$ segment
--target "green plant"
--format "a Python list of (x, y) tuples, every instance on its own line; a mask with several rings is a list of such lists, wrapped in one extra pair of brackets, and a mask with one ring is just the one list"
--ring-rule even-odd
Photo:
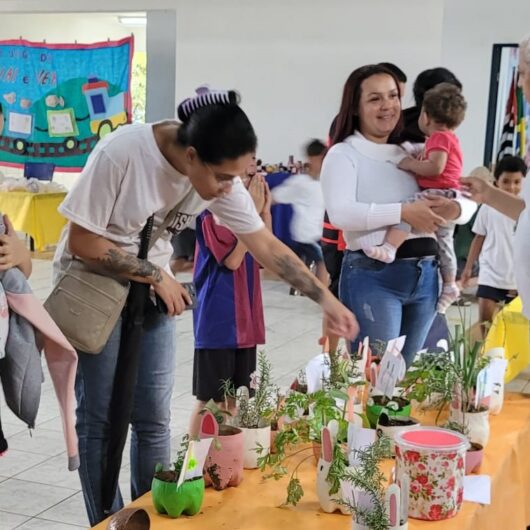
[(162, 464), (157, 464), (155, 471), (155, 477), (166, 482), (177, 482), (179, 478), (182, 471), (187, 451), (188, 451), (189, 443), (190, 440), (187, 434), (182, 437), (179, 450), (178, 449), (176, 459), (173, 463), (173, 468), (168, 471), (164, 471)]
[(370, 500), (370, 508), (363, 507), (353, 504), (353, 499), (344, 500), (341, 502), (349, 507), (358, 523), (366, 526), (371, 530), (387, 530), (390, 525), (386, 507), (385, 496), (386, 477), (380, 469), (380, 462), (392, 456), (390, 439), (386, 437), (381, 437), (373, 444), (363, 449), (354, 451), (354, 456), (357, 461), (357, 465), (344, 470), (340, 480), (350, 483), (355, 490), (360, 490), (368, 495)]
[[(339, 423), (338, 441), (335, 447), (333, 462), (328, 475), (328, 480), (331, 484), (330, 494), (336, 493), (340, 486), (340, 477), (344, 468), (347, 464), (347, 459), (340, 444), (347, 442), (348, 423), (346, 419), (346, 403), (348, 398), (347, 394), (337, 390), (321, 390), (311, 394), (304, 394), (297, 392), (292, 392), (285, 400), (283, 407), (283, 413), (293, 421), (284, 425), (275, 438), (275, 446), (276, 452), (258, 457), (259, 468), (264, 472), (268, 471), (263, 477), (267, 479), (272, 478), (277, 480), (288, 474), (289, 470), (286, 463), (287, 459), (306, 451), (311, 451), (309, 455), (301, 460), (292, 471), (287, 488), (287, 497), (284, 504), (296, 505), (305, 493), (298, 477), (298, 469), (303, 462), (313, 456), (313, 446), (307, 446), (288, 454), (287, 451), (301, 444), (321, 443), (321, 429), (334, 419)], [(308, 416), (300, 416), (300, 412), (308, 409), (312, 413)], [(343, 401), (344, 405), (340, 408), (336, 401)]]
[(223, 382), (223, 391), (226, 397), (235, 399), (237, 407), (237, 412), (236, 421), (239, 426), (245, 428), (259, 428), (269, 424), (276, 408), (275, 398), (278, 394), (278, 387), (272, 383), (272, 367), (264, 352), (259, 352), (257, 360), (257, 370), (251, 376), (250, 389), (254, 391), (254, 396), (250, 397), (248, 390), (244, 387), (238, 390), (234, 388), (231, 380)]
[(466, 326), (465, 316), (461, 315), (461, 323), (456, 325), (448, 343), (448, 350), (440, 353), (425, 353), (414, 363), (401, 385), (405, 394), (410, 398), (422, 403), (434, 394), (438, 396), (434, 404), (439, 410), (436, 422), (437, 424), (441, 412), (446, 405), (454, 401), (458, 402), (462, 417), (463, 424), (458, 428), (453, 421), (454, 430), (461, 432), (465, 429), (465, 414), (480, 411), (480, 404), (476, 408), (475, 403), (478, 374), (489, 364), (490, 359), (483, 354), (483, 342), (472, 339), (470, 326)]

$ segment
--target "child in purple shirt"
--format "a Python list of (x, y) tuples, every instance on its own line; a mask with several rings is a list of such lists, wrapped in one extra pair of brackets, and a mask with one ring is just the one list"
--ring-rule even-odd
[[(204, 211), (197, 220), (196, 233), (197, 241), (194, 274), (194, 282), (197, 294), (197, 306), (193, 313), (195, 344), (193, 376), (193, 393), (198, 400), (190, 422), (190, 435), (195, 436), (199, 427), (198, 414), (211, 399), (225, 409), (222, 387), (224, 381), (230, 380), (235, 388), (249, 385), (251, 373), (256, 369), (256, 345), (265, 343), (265, 332), (259, 266), (243, 245), (229, 229), (220, 225), (210, 211)], [(270, 193), (264, 179), (249, 168), (245, 180), (256, 207), (266, 224), (270, 229)], [(228, 412), (234, 413), (234, 403), (228, 403)]]

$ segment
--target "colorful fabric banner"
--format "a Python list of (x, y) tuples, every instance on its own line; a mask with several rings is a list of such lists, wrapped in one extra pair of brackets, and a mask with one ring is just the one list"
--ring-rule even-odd
[(64, 170), (76, 170), (83, 167), (89, 154), (99, 139), (118, 127), (131, 121), (131, 66), (134, 44), (132, 36), (118, 41), (110, 41), (92, 44), (51, 44), (31, 42), (23, 40), (0, 41), (0, 104), (3, 112), (0, 116), (0, 164), (20, 166), (27, 162), (50, 162)]

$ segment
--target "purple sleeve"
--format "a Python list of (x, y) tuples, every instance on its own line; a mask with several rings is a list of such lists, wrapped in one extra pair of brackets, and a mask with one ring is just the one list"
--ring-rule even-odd
[(226, 259), (234, 249), (237, 244), (237, 238), (229, 229), (216, 223), (212, 214), (208, 214), (203, 218), (202, 229), (206, 245), (218, 263), (222, 265)]

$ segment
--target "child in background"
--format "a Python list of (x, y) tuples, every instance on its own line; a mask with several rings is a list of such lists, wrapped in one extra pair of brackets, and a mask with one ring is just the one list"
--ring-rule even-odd
[[(256, 345), (265, 343), (265, 332), (259, 266), (243, 245), (229, 229), (219, 224), (211, 212), (205, 211), (198, 217), (196, 230), (197, 242), (194, 275), (194, 281), (197, 294), (197, 308), (193, 311), (195, 346), (193, 376), (193, 392), (197, 400), (190, 422), (189, 435), (197, 436), (200, 423), (200, 412), (209, 400), (214, 400), (222, 409), (226, 409), (222, 388), (224, 381), (231, 381), (234, 387), (249, 386), (250, 376), (256, 369)], [(262, 176), (257, 174), (255, 161), (243, 179), (266, 226), (271, 229), (270, 207), (271, 203), (270, 192)], [(227, 409), (230, 414), (235, 414), (235, 403), (230, 402)]]
[[(419, 120), (419, 127), (427, 137), (424, 153), (419, 160), (407, 156), (399, 162), (398, 167), (415, 174), (422, 193), (415, 199), (430, 195), (440, 195), (453, 199), (459, 190), (463, 164), (461, 147), (458, 139), (454, 132), (464, 119), (467, 104), (459, 88), (449, 83), (441, 83), (426, 92)], [(456, 284), (457, 264), (453, 238), (455, 224), (449, 223), (440, 227), (436, 233), (439, 247), (439, 258), (443, 285), (437, 308), (438, 312), (444, 313), (449, 306), (458, 299), (460, 292)], [(412, 229), (405, 222), (388, 229), (383, 245), (363, 249), (366, 255), (374, 259), (390, 264), (395, 260), (397, 251)]]
[[(479, 320), (481, 324), (491, 323), (499, 303), (509, 303), (517, 295), (513, 259), (513, 239), (515, 228), (515, 221), (487, 205), (482, 205), (479, 210), (472, 230), (476, 234), (470, 248), (466, 264), (461, 277), (462, 286), (465, 287), (471, 278), (473, 265), (479, 258), (479, 283), (477, 294), (479, 305)], [(514, 156), (506, 156), (496, 165), (494, 174), (495, 186), (502, 190), (515, 195), (519, 195), (527, 169), (525, 162), (521, 158)], [(483, 325), (482, 330), (484, 335), (487, 327)]]
[(298, 256), (308, 264), (315, 263), (316, 267), (316, 276), (324, 285), (328, 285), (328, 276), (320, 243), (322, 235), (322, 225), (325, 210), (323, 197), (320, 182), (320, 174), (324, 157), (327, 150), (326, 146), (319, 140), (312, 140), (306, 147), (306, 151), (308, 166), (307, 174), (296, 174), (288, 178), (281, 184), (272, 190), (272, 197), (275, 203), (291, 204), (293, 208), (293, 215), (291, 225), (291, 236), (295, 244), (293, 249)]

